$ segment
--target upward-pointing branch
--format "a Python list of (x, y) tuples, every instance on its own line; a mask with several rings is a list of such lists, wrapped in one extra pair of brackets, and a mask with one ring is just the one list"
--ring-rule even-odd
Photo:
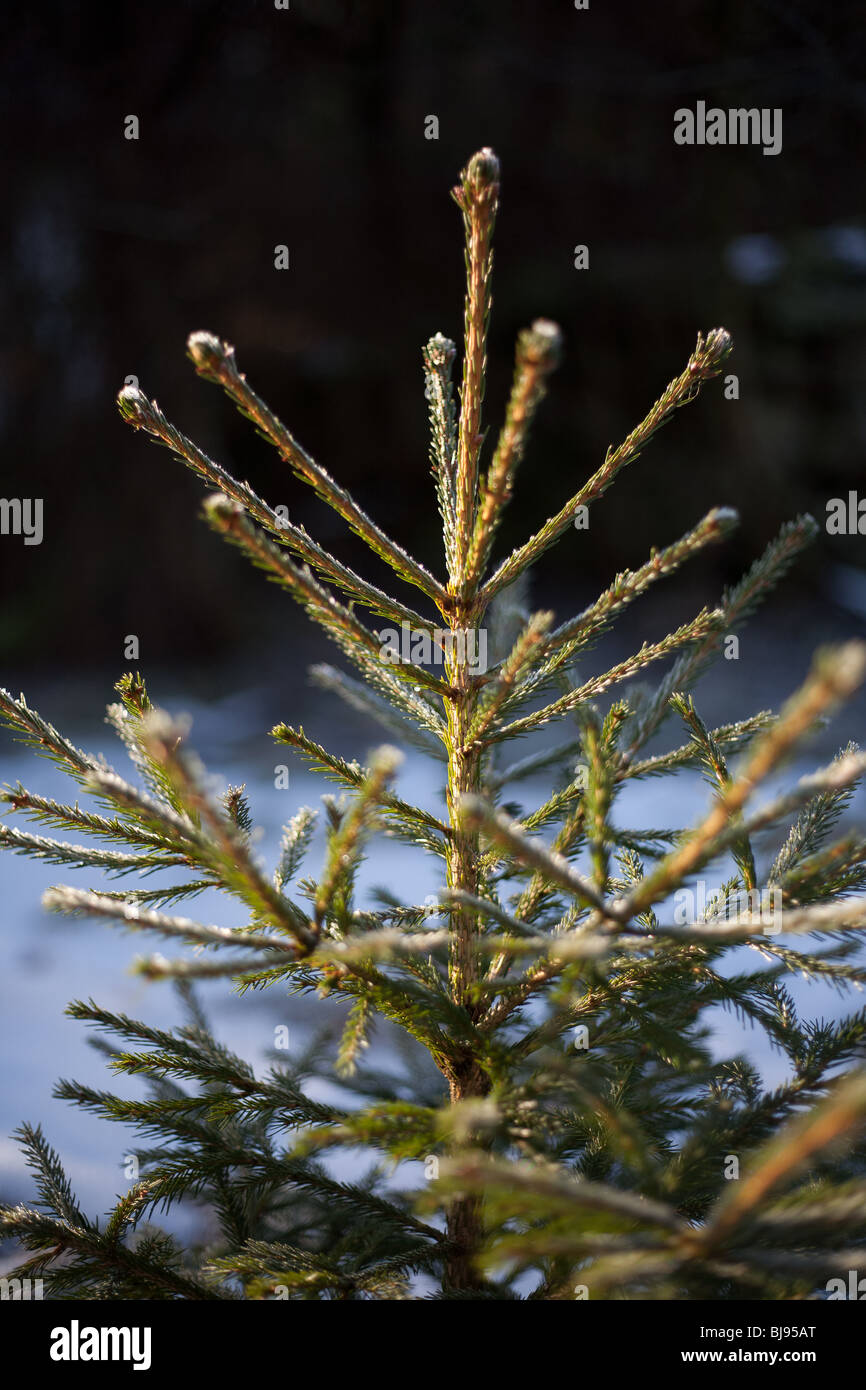
[(459, 583), (462, 590), (468, 581), (466, 566), (476, 522), (478, 483), (478, 459), (481, 442), (481, 410), (485, 386), (487, 328), (491, 303), (492, 237), (498, 204), (499, 184), (499, 162), (491, 148), (484, 148), (472, 157), (461, 174), (460, 182), (451, 193), (462, 212), (465, 227), (467, 286), (465, 304), (465, 344), (459, 425), (456, 488), (456, 531)]
[(724, 328), (710, 330), (706, 338), (699, 332), (696, 346), (683, 372), (671, 382), (644, 419), (614, 451), (609, 448), (603, 465), (554, 517), (548, 519), (538, 532), (506, 559), (481, 591), (481, 606), (485, 607), (497, 593), (521, 574), (572, 525), (578, 507), (588, 505), (604, 493), (621, 470), (636, 459), (653, 434), (670, 419), (676, 410), (696, 398), (703, 383), (718, 374), (732, 346), (732, 339)]
[(538, 407), (545, 394), (547, 378), (558, 363), (562, 335), (556, 323), (540, 319), (518, 336), (515, 374), (505, 420), (492, 461), (482, 488), (480, 506), (468, 559), (466, 580), (472, 588), (484, 572), (503, 510), (511, 496), (515, 474), (523, 454), (528, 433)]
[(241, 412), (248, 417), (277, 449), (298, 476), (311, 485), (319, 497), (340, 514), (357, 534), (403, 579), (417, 587), (441, 607), (448, 602), (446, 590), (431, 574), (379, 528), (345, 489), (299, 445), (287, 428), (250, 387), (244, 374), (239, 371), (232, 347), (209, 333), (197, 332), (188, 338), (188, 353), (199, 375), (222, 386)]
[(206, 455), (164, 416), (156, 401), (148, 399), (137, 387), (125, 386), (118, 394), (117, 401), (121, 416), (136, 429), (143, 429), (168, 448), (194, 472), (239, 504), (265, 529), (327, 579), (369, 609), (398, 622), (406, 621), (424, 631), (433, 631), (432, 623), (359, 576), (316, 543), (303, 528), (281, 519), (253, 490), (247, 482), (239, 482), (220, 465)]
[(778, 721), (757, 739), (743, 768), (720, 793), (702, 824), (647, 876), (628, 897), (624, 910), (635, 916), (663, 898), (690, 873), (705, 863), (717, 849), (719, 836), (731, 828), (737, 838), (751, 830), (748, 824), (741, 827), (735, 819), (758, 787), (824, 713), (851, 696), (866, 676), (866, 644), (853, 641), (839, 647), (818, 652), (809, 677), (784, 708)]

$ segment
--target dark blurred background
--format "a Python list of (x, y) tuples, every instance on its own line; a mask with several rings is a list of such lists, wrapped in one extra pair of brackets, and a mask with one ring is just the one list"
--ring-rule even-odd
[[(308, 641), (304, 619), (198, 519), (202, 487), (177, 461), (120, 422), (112, 397), (130, 373), (201, 446), (381, 584), (382, 567), (293, 477), (217, 390), (197, 380), (183, 350), (189, 330), (207, 328), (235, 342), (242, 368), (309, 450), (365, 502), (383, 526), (441, 571), (440, 541), (428, 467), (420, 346), (436, 330), (461, 338), (462, 230), (449, 190), (473, 150), (492, 144), (503, 163), (486, 420), (495, 433), (509, 385), (515, 333), (539, 314), (561, 322), (567, 345), (499, 542), (502, 554), (576, 490), (685, 364), (697, 331), (722, 324), (733, 333), (740, 400), (726, 401), (720, 381), (661, 434), (592, 514), (591, 530), (549, 554), (535, 581), (537, 599), (570, 610), (720, 502), (741, 510), (742, 531), (691, 568), (687, 610), (741, 572), (784, 520), (807, 508), (823, 523), (820, 542), (787, 583), (792, 612), (866, 614), (863, 537), (830, 538), (823, 530), (828, 498), (865, 488), (866, 238), (861, 173), (866, 115), (861, 4), (751, 3), (557, 3), (292, 0), (289, 12), (265, 2), (149, 4), (145, 7), (43, 4), (7, 16), (0, 60), (4, 208), (0, 300), (0, 419), (3, 497), (44, 497), (46, 534), (40, 547), (6, 536), (0, 543), (2, 683), (43, 666), (68, 674), (125, 669), (123, 636), (140, 636), (142, 669), (207, 670), (255, 652), (293, 670)], [(702, 99), (709, 105), (783, 108), (783, 150), (773, 158), (752, 147), (681, 148), (673, 142), (673, 111)], [(274, 245), (290, 247), (290, 270), (274, 270)], [(590, 270), (573, 269), (576, 243), (590, 247)], [(140, 139), (124, 139), (124, 118), (138, 116)], [(426, 116), (438, 116), (439, 140), (424, 139)]]

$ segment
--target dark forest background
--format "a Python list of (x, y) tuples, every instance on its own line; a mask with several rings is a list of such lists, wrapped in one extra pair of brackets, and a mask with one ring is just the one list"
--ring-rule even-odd
[[(498, 429), (518, 330), (540, 314), (561, 322), (567, 344), (499, 543), (504, 552), (576, 490), (685, 364), (697, 331), (722, 324), (733, 333), (740, 400), (726, 401), (719, 382), (668, 427), (593, 511), (591, 528), (550, 554), (536, 578), (537, 600), (572, 609), (720, 502), (740, 509), (743, 526), (733, 541), (692, 564), (683, 615), (739, 574), (785, 519), (807, 508), (823, 523), (828, 498), (866, 487), (866, 237), (862, 169), (866, 123), (862, 5), (756, 0), (745, 3), (557, 3), (294, 0), (286, 13), (265, 2), (160, 4), (20, 7), (5, 15), (0, 60), (3, 238), (0, 260), (0, 495), (45, 498), (44, 544), (0, 538), (0, 651), (4, 685), (40, 666), (69, 673), (124, 669), (123, 636), (140, 636), (142, 665), (206, 671), (256, 649), (293, 668), (306, 637), (305, 620), (198, 519), (202, 487), (180, 464), (119, 421), (112, 397), (131, 373), (183, 431), (380, 584), (382, 569), (185, 360), (186, 334), (208, 328), (235, 343), (241, 367), (310, 452), (352, 490), (394, 536), (442, 569), (428, 462), (420, 347), (437, 329), (459, 340), (462, 328), (462, 229), (448, 191), (469, 154), (489, 143), (503, 162), (486, 423)], [(783, 108), (783, 151), (775, 158), (749, 147), (685, 148), (673, 144), (673, 111), (703, 98), (709, 105)], [(864, 539), (823, 536), (788, 584), (789, 612), (857, 612)], [(274, 270), (274, 245), (289, 245), (291, 269)], [(590, 270), (573, 269), (575, 244), (589, 245)], [(140, 139), (124, 139), (126, 115), (140, 118)], [(439, 141), (423, 137), (429, 114), (439, 117)]]

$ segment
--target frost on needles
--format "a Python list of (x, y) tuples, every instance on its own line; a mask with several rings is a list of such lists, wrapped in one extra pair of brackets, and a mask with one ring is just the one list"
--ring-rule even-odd
[[(301, 806), (286, 824), (277, 864), (265, 865), (253, 847), (254, 809), (239, 786), (215, 796), (183, 722), (153, 704), (139, 674), (124, 674), (108, 716), (128, 758), (119, 768), (75, 746), (21, 698), (0, 692), (0, 715), (13, 734), (64, 769), (74, 784), (67, 802), (8, 785), (0, 846), (67, 868), (104, 871), (102, 888), (53, 887), (45, 904), (56, 912), (101, 918), (168, 943), (135, 965), (144, 976), (176, 982), (186, 1022), (167, 1031), (79, 1000), (68, 1012), (101, 1033), (111, 1069), (147, 1083), (137, 1100), (63, 1079), (56, 1095), (139, 1131), (139, 1174), (101, 1222), (81, 1211), (58, 1156), (37, 1128), (19, 1132), (39, 1191), (33, 1206), (2, 1209), (2, 1233), (21, 1249), (18, 1277), (44, 1276), (48, 1297), (147, 1299), (803, 1298), (866, 1264), (864, 1009), (854, 1006), (836, 1023), (800, 1017), (786, 985), (794, 974), (832, 985), (853, 1004), (866, 974), (858, 956), (866, 923), (866, 841), (835, 828), (866, 761), (849, 743), (829, 765), (771, 797), (764, 789), (804, 739), (864, 680), (866, 649), (856, 642), (823, 652), (781, 711), (709, 728), (689, 691), (814, 534), (809, 516), (790, 521), (718, 606), (657, 637), (608, 670), (593, 670), (591, 648), (629, 604), (737, 525), (734, 512), (714, 507), (685, 535), (656, 546), (574, 617), (526, 611), (524, 576), (592, 507), (672, 416), (718, 375), (732, 343), (725, 329), (708, 331), (640, 423), (540, 528), (509, 555), (496, 559), (496, 532), (515, 489), (531, 426), (561, 352), (557, 325), (541, 319), (520, 334), (505, 421), (488, 448), (482, 415), (499, 163), (489, 148), (470, 159), (453, 193), (464, 223), (467, 276), (462, 364), (455, 387), (456, 344), (437, 333), (422, 350), (433, 484), (442, 526), (445, 572), (437, 578), (390, 537), (302, 446), (250, 386), (230, 346), (209, 333), (193, 333), (187, 351), (198, 374), (221, 388), (292, 469), (394, 571), (396, 594), (362, 578), (197, 447), (136, 387), (119, 392), (122, 417), (165, 446), (209, 486), (204, 518), (299, 603), (339, 648), (340, 665), (315, 668), (319, 683), (383, 725), (389, 741), (362, 766), (285, 722), (272, 735), (343, 792), (324, 801), (325, 854), (304, 867), (318, 813)], [(216, 1041), (194, 995), (194, 981), (219, 976), (236, 989), (327, 995), (342, 1009), (343, 1029), (258, 1071)], [(417, 846), (441, 862), (440, 902), (359, 901), (355, 872), (374, 834)], [(616, 801), (631, 782), (701, 768), (710, 786), (706, 812), (693, 826), (623, 828)], [(719, 1059), (710, 1047), (708, 1012), (720, 1005), (763, 1031), (788, 1062), (787, 1080), (770, 1090), (744, 1054)], [(436, 812), (413, 806), (398, 793), (399, 744), (423, 751), (445, 792)], [(185, 1248), (159, 1227), (159, 1213), (186, 1198), (208, 1209), (213, 1233), (207, 1245)], [(225, 929), (184, 915), (209, 888), (233, 901), (237, 924)], [(401, 1043), (392, 1070), (371, 1066), (364, 1048), (382, 1018)], [(715, 870), (723, 885), (684, 920), (671, 906)], [(434, 662), (380, 640), (381, 625), (437, 644)], [(326, 1159), (344, 1147), (369, 1156), (354, 1183), (333, 1176)], [(542, 805), (522, 804), (521, 782), (545, 771), (551, 784)], [(440, 637), (484, 631), (490, 639), (483, 671), (464, 643)], [(320, 1077), (338, 1082), (345, 1104), (312, 1099)], [(526, 752), (520, 736), (555, 724), (542, 751)]]

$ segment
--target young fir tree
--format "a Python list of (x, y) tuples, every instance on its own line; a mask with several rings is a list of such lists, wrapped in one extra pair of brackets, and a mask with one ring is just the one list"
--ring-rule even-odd
[[(251, 848), (251, 811), (241, 787), (214, 800), (183, 725), (152, 704), (139, 675), (125, 674), (108, 716), (132, 759), (134, 777), (77, 748), (21, 699), (0, 693), (0, 714), (15, 734), (61, 766), (90, 800), (63, 804), (17, 785), (2, 792), (11, 811), (73, 836), (73, 842), (3, 825), (0, 842), (14, 852), (141, 881), (120, 891), (55, 887), (45, 897), (51, 910), (106, 918), (199, 949), (191, 956), (141, 960), (143, 975), (177, 980), (189, 1022), (169, 1032), (79, 1001), (68, 1012), (114, 1038), (103, 1046), (115, 1071), (146, 1079), (150, 1097), (132, 1100), (63, 1080), (57, 1095), (141, 1131), (141, 1174), (102, 1224), (81, 1211), (59, 1160), (38, 1129), (21, 1131), (40, 1191), (39, 1208), (3, 1209), (1, 1229), (29, 1252), (16, 1273), (45, 1276), (51, 1298), (295, 1299), (427, 1297), (460, 1298), (784, 1298), (807, 1296), (866, 1264), (864, 1009), (837, 1023), (801, 1020), (785, 985), (792, 972), (848, 990), (865, 979), (856, 955), (866, 920), (866, 840), (833, 832), (866, 760), (851, 744), (827, 767), (756, 807), (761, 785), (865, 675), (866, 648), (853, 643), (818, 655), (811, 676), (780, 712), (708, 729), (687, 690), (815, 533), (809, 517), (791, 522), (722, 602), (600, 674), (586, 674), (586, 653), (628, 603), (736, 524), (723, 508), (610, 584), (586, 610), (556, 625), (552, 613), (523, 611), (521, 580), (546, 549), (567, 534), (660, 428), (718, 372), (732, 345), (724, 329), (699, 336), (693, 354), (641, 423), (543, 527), (492, 569), (493, 542), (560, 345), (556, 325), (541, 320), (520, 335), (505, 423), (483, 468), (481, 415), (499, 165), (488, 148), (471, 158), (454, 193), (466, 235), (465, 343), (458, 408), (452, 383), (455, 344), (438, 334), (423, 349), (433, 474), (443, 531), (448, 580), (438, 580), (384, 532), (301, 446), (247, 383), (231, 348), (207, 332), (188, 340), (196, 372), (222, 388), (290, 466), (423, 599), (418, 609), (359, 577), (199, 450), (135, 387), (120, 391), (121, 415), (168, 447), (215, 490), (205, 503), (208, 522), (290, 593), (359, 669), (362, 682), (324, 666), (317, 679), (433, 759), (431, 776), (446, 783), (439, 815), (407, 803), (393, 788), (399, 753), (385, 746), (362, 767), (283, 723), (272, 734), (346, 791), (326, 804), (327, 851), (315, 877), (298, 877), (316, 814), (302, 807), (286, 826), (278, 864), (268, 871)], [(312, 1048), (259, 1074), (212, 1038), (189, 981), (217, 975), (249, 988), (324, 994), (345, 1003), (345, 1027), (337, 1049)], [(420, 847), (443, 863), (442, 903), (358, 905), (353, 885), (366, 840), (379, 832)], [(616, 799), (630, 782), (702, 767), (713, 790), (706, 814), (690, 829), (622, 829)], [(705, 1012), (720, 1004), (762, 1028), (791, 1065), (788, 1080), (770, 1091), (744, 1055), (717, 1061), (709, 1046)], [(184, 1197), (207, 1205), (220, 1232), (207, 1248), (182, 1249), (149, 1219)], [(236, 902), (237, 927), (213, 927), (163, 909), (214, 887)], [(400, 1072), (360, 1064), (377, 1017), (389, 1020), (407, 1040)], [(729, 876), (697, 919), (680, 921), (670, 902), (714, 864)], [(324, 1159), (342, 1146), (369, 1151), (373, 1167), (354, 1183), (336, 1180)], [(502, 801), (521, 780), (546, 768), (555, 784), (547, 801), (529, 810)], [(515, 740), (556, 720), (564, 733), (542, 751), (508, 761)], [(675, 660), (652, 693), (621, 694), (622, 682), (671, 656)], [(362, 609), (413, 638), (409, 660), (361, 618)], [(312, 1100), (308, 1082), (340, 1077), (346, 1105)], [(469, 637), (483, 630), (491, 640), (486, 671)], [(644, 745), (667, 723), (667, 750), (648, 756)], [(756, 835), (774, 829), (776, 856), (757, 851)], [(417, 1166), (403, 1191), (393, 1165), (402, 1160)], [(439, 642), (445, 662), (424, 661), (425, 639)]]

